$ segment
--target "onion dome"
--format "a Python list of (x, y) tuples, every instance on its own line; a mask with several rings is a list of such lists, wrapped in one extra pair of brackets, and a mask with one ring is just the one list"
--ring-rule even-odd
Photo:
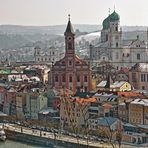
[(120, 19), (120, 18), (119, 14), (114, 11), (109, 17), (110, 18), (110, 22), (119, 21)]
[(110, 23), (109, 19), (109, 15), (103, 22), (103, 30), (105, 30), (109, 28), (109, 21)]

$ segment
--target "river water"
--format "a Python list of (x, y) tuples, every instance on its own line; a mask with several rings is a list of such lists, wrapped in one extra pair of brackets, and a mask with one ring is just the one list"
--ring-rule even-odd
[(4, 141), (6, 142), (1, 142), (0, 140), (0, 148), (42, 148), (44, 147), (35, 146), (22, 143), (9, 140)]

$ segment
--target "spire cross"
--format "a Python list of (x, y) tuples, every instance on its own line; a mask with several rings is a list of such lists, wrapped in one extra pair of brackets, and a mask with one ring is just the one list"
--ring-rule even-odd
[(114, 12), (115, 10), (115, 4), (114, 6)]
[(70, 21), (70, 13), (68, 16), (68, 20)]

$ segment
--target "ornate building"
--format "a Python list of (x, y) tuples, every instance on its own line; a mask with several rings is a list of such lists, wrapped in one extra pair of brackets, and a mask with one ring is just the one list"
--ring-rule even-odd
[(35, 62), (38, 63), (54, 63), (59, 60), (63, 57), (63, 53), (59, 50), (54, 47), (50, 47), (47, 51), (48, 52), (43, 52), (43, 50), (39, 47), (35, 47), (34, 50), (34, 54)]
[[(90, 48), (90, 59), (91, 63), (96, 65), (103, 61), (107, 61), (113, 64), (114, 67), (118, 70), (124, 67), (128, 67), (129, 68), (135, 64), (136, 63), (143, 62), (148, 62), (148, 53), (147, 44), (143, 41), (140, 40), (138, 34), (137, 37), (135, 40), (123, 40), (122, 37), (122, 30), (120, 26), (120, 17), (115, 11), (111, 14), (109, 14), (109, 15), (103, 22), (103, 28), (101, 32), (101, 42), (100, 42), (96, 45), (91, 45)], [(147, 31), (147, 35), (148, 37), (148, 33)]]
[(52, 86), (56, 88), (60, 88), (64, 87), (73, 91), (74, 92), (83, 87), (84, 90), (86, 91), (90, 91), (91, 89), (91, 72), (89, 64), (88, 65), (86, 61), (80, 59), (75, 53), (75, 41), (74, 43), (75, 38), (75, 34), (71, 23), (70, 18), (69, 18), (66, 30), (64, 34), (65, 36), (65, 50), (66, 48), (65, 56), (64, 58), (58, 61), (54, 64), (52, 68), (51, 73)]

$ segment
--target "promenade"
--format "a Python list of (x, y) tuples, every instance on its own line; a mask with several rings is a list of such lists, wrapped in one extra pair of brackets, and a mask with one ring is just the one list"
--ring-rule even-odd
[[(77, 138), (70, 136), (56, 133), (52, 132), (48, 132), (35, 129), (33, 129), (17, 125), (18, 124), (11, 124), (7, 123), (4, 125), (4, 129), (9, 131), (25, 134), (34, 136), (40, 138), (38, 137), (47, 138), (50, 140), (54, 140), (56, 145), (56, 141), (61, 141), (63, 143), (71, 143), (78, 144), (90, 147), (99, 148), (112, 148), (112, 146), (106, 143), (101, 143), (97, 141), (93, 140), (86, 140), (81, 138)], [(124, 145), (122, 144), (121, 148), (135, 148), (136, 146), (127, 145)], [(115, 146), (118, 148), (118, 145)], [(137, 146), (137, 147), (141, 148), (140, 147), (140, 146)]]

